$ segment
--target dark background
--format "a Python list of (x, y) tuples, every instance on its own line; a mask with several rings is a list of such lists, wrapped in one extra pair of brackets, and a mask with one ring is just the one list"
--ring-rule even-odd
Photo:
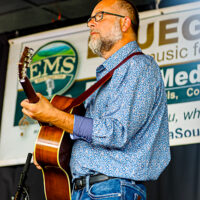
[[(7, 63), (9, 49), (8, 40), (13, 38), (47, 30), (51, 30), (57, 28), (85, 22), (90, 15), (91, 12), (97, 1), (93, 0), (56, 0), (1, 0), (0, 5), (0, 120), (1, 122), (2, 107), (4, 92)], [(170, 163), (157, 181), (152, 181), (146, 182), (148, 200), (200, 200), (200, 144), (177, 146), (171, 147), (171, 154), (172, 158)], [(0, 200), (9, 200), (16, 191), (23, 165), (18, 165), (16, 166), (0, 167)], [(37, 170), (33, 164), (31, 164), (27, 174), (26, 184), (29, 191), (30, 197), (31, 200), (41, 200), (45, 199), (43, 189), (42, 171)], [(137, 0), (133, 1), (140, 12), (143, 11), (155, 9), (156, 4), (154, 0)], [(162, 0), (160, 4), (160, 8), (198, 1), (186, 0)]]

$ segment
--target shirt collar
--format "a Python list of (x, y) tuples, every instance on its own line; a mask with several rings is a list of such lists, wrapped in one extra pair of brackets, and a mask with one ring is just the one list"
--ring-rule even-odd
[(97, 73), (101, 73), (105, 68), (107, 71), (107, 72), (111, 70), (116, 66), (130, 54), (134, 52), (141, 52), (141, 50), (136, 41), (131, 41), (133, 42), (130, 42), (121, 48), (106, 60), (105, 60), (103, 64), (98, 67), (96, 71)]

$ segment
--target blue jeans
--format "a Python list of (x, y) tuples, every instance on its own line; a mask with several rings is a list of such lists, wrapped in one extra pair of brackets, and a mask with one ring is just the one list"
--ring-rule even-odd
[[(138, 199), (142, 200), (146, 200), (146, 189), (144, 185), (140, 184), (136, 185), (134, 181), (124, 179), (114, 178), (116, 179), (112, 179), (98, 183), (92, 184), (94, 185), (89, 186), (88, 181), (86, 183), (86, 187), (80, 190), (74, 190), (73, 188), (72, 196), (72, 200), (89, 200), (93, 199), (97, 200), (99, 199), (112, 200), (138, 200)], [(141, 198), (137, 197), (141, 196)]]

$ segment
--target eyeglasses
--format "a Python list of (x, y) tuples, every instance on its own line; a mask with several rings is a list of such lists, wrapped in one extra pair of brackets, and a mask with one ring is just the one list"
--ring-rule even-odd
[[(117, 16), (123, 18), (124, 18), (126, 17), (118, 14), (102, 11), (101, 11), (99, 12), (98, 12), (93, 16), (88, 19), (87, 24), (88, 26), (88, 24), (94, 17), (95, 21), (96, 22), (101, 21), (103, 19), (103, 15), (105, 14)], [(131, 22), (133, 23), (132, 20)]]

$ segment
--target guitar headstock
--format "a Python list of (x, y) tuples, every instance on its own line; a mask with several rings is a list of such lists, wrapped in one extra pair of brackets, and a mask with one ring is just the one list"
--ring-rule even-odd
[(25, 47), (19, 62), (18, 66), (19, 80), (22, 81), (25, 79), (26, 75), (26, 71), (29, 66), (30, 62), (31, 64), (31, 60), (33, 53), (33, 49), (28, 47)]

